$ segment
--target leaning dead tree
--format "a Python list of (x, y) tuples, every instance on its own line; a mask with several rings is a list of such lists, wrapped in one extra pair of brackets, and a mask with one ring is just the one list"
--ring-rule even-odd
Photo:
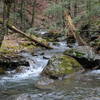
[(88, 59), (91, 59), (91, 56), (94, 56), (94, 49), (87, 44), (84, 40), (85, 39), (82, 39), (80, 35), (79, 35), (75, 26), (73, 23), (73, 21), (70, 15), (67, 14), (67, 12), (65, 12), (65, 18), (69, 28), (70, 32), (68, 35), (69, 36), (71, 36), (75, 38), (78, 43), (79, 46), (84, 46), (82, 45), (86, 46), (85, 50), (86, 49), (88, 53)]
[(74, 37), (77, 41), (79, 45), (87, 45), (87, 44), (81, 37), (77, 32), (77, 30), (74, 24), (73, 25), (73, 21), (70, 15), (68, 14), (66, 13), (68, 12), (64, 12), (66, 22), (68, 26), (69, 31), (70, 31), (68, 35), (69, 36), (70, 36)]

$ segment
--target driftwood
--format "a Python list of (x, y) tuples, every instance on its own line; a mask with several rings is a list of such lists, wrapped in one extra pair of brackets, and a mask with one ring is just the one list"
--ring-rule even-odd
[[(35, 44), (43, 47), (44, 47), (48, 49), (54, 49), (50, 46), (48, 45), (50, 44), (46, 43), (39, 41), (39, 40), (36, 36), (36, 38), (31, 37), (28, 35), (26, 34), (28, 33), (25, 33), (22, 31), (16, 28), (15, 26), (8, 24), (8, 26), (7, 27), (11, 30), (24, 36), (30, 40), (31, 41), (37, 43)], [(3, 24), (3, 22), (4, 21), (0, 20), (0, 24)]]
[(67, 24), (69, 28), (70, 32), (68, 35), (68, 36), (72, 36), (77, 40), (79, 45), (87, 45), (87, 44), (81, 37), (77, 32), (74, 24), (73, 23), (71, 16), (66, 13), (68, 12), (64, 12), (65, 17), (65, 21), (66, 20), (68, 24)]

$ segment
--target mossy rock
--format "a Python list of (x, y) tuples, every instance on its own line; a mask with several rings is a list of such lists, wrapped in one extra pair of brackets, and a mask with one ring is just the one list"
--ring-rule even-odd
[(81, 70), (82, 68), (80, 64), (73, 58), (69, 56), (63, 55), (57, 55), (53, 56), (49, 61), (48, 64), (44, 69), (41, 75), (46, 76), (50, 78), (57, 79), (65, 77), (64, 76), (72, 74)]
[(79, 57), (84, 57), (86, 54), (83, 52), (76, 49), (68, 49), (70, 50), (66, 50), (64, 53), (64, 55), (69, 55)]
[(1, 66), (0, 68), (0, 74), (4, 74), (5, 72), (5, 71)]
[(14, 53), (18, 53), (24, 50), (25, 51), (33, 52), (36, 47), (35, 42), (34, 45), (32, 41), (31, 43), (30, 41), (26, 39), (21, 37), (22, 38), (18, 37), (17, 39), (17, 35), (15, 38), (15, 35), (11, 34), (13, 35), (9, 35), (5, 36), (5, 40), (4, 38), (2, 45), (0, 49), (0, 54), (3, 54), (1, 53), (5, 54), (9, 54), (10, 52), (10, 54)]
[(100, 46), (100, 38), (97, 39), (91, 42), (90, 43), (91, 46)]
[[(47, 33), (42, 35), (42, 38), (46, 39), (48, 41), (53, 42), (62, 40), (65, 40), (66, 36), (65, 38), (65, 34), (63, 37), (63, 34), (59, 32), (55, 31), (50, 31)], [(63, 38), (64, 36), (64, 39)]]

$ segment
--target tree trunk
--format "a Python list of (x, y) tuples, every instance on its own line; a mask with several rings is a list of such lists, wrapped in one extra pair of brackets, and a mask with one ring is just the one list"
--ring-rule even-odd
[(32, 5), (33, 7), (32, 12), (32, 16), (31, 27), (35, 26), (34, 25), (34, 23), (35, 11), (36, 0), (34, 0)]
[(78, 16), (77, 15), (77, 6), (78, 0), (75, 0), (74, 7), (74, 17)]
[(21, 0), (21, 4), (20, 11), (20, 15), (21, 25), (21, 29), (23, 29), (23, 10), (24, 0)]
[(4, 0), (3, 14), (3, 28), (1, 29), (0, 40), (0, 47), (1, 47), (3, 39), (4, 39), (5, 34), (9, 33), (8, 32), (7, 23), (8, 25), (10, 12), (11, 4), (9, 0), (8, 1), (7, 3), (7, 0)]

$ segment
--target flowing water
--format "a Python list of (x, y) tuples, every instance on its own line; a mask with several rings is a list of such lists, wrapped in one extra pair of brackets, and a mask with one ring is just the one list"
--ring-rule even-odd
[(61, 53), (67, 49), (66, 47), (66, 43), (64, 42), (61, 43), (59, 43), (59, 46), (54, 46), (55, 49), (51, 50), (41, 50), (36, 52), (37, 55), (32, 56), (30, 53), (21, 53), (22, 56), (26, 58), (27, 61), (29, 61), (30, 65), (29, 67), (24, 67), (22, 71), (22, 72), (14, 74), (14, 70), (13, 72), (9, 72), (7, 73), (9, 74), (0, 76), (0, 100), (100, 100), (100, 70), (96, 70), (82, 74), (78, 74), (67, 79), (62, 81), (57, 81), (53, 84), (52, 84), (51, 88), (45, 88), (40, 89), (36, 87), (36, 85), (37, 81), (41, 78), (40, 74), (41, 72), (48, 62), (48, 59), (54, 55), (54, 54), (58, 54)]

